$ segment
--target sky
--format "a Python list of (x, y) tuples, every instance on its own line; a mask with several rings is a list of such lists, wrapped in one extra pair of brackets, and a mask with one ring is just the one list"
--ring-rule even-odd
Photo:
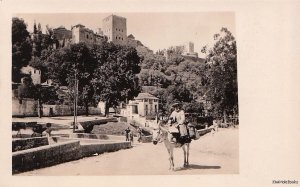
[(204, 57), (204, 54), (201, 54), (201, 50), (203, 46), (207, 45), (211, 46), (213, 43), (213, 35), (219, 32), (222, 27), (228, 28), (235, 37), (235, 17), (233, 12), (189, 12), (177, 13), (172, 13), (77, 13), (79, 14), (73, 13), (63, 14), (59, 13), (51, 14), (16, 14), (15, 16), (23, 19), (27, 25), (28, 31), (32, 32), (34, 21), (41, 24), (43, 31), (44, 31), (47, 24), (52, 28), (56, 28), (60, 26), (63, 26), (70, 30), (72, 26), (80, 23), (93, 30), (96, 31), (96, 29), (102, 27), (102, 19), (112, 14), (113, 14), (127, 18), (127, 35), (132, 34), (146, 46), (155, 51), (177, 45), (181, 45), (189, 41), (194, 43), (195, 52), (198, 52), (200, 57)]

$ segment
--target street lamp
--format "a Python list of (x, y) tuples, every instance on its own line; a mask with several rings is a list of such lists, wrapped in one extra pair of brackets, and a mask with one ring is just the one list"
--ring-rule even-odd
[(78, 86), (77, 73), (77, 69), (75, 68), (74, 74), (75, 73), (74, 88), (74, 114), (73, 129), (73, 134), (75, 131), (75, 127), (77, 123), (77, 102), (78, 90)]

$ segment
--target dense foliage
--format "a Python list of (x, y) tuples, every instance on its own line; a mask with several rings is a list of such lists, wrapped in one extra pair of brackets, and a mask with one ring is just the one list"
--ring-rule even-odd
[(95, 91), (95, 99), (98, 101), (105, 101), (106, 105), (106, 114), (108, 114), (109, 107), (117, 107), (120, 102), (129, 99), (133, 99), (134, 96), (137, 96), (140, 91), (140, 88), (138, 84), (138, 79), (136, 76), (140, 71), (140, 59), (135, 49), (131, 47), (115, 45), (110, 43), (99, 46), (95, 45), (93, 49), (98, 64), (98, 68), (94, 72), (92, 81), (92, 85)]
[[(206, 59), (182, 57), (182, 51), (172, 48), (154, 53), (140, 42), (121, 46), (105, 42), (101, 45), (88, 46), (84, 43), (75, 44), (58, 48), (58, 43), (51, 28), (47, 27), (46, 34), (42, 33), (40, 24), (34, 26), (32, 37), (28, 33), (26, 24), (20, 18), (13, 18), (12, 33), (12, 80), (18, 82), (22, 76), (20, 69), (28, 64), (42, 71), (42, 83), (49, 79), (54, 81), (57, 87), (46, 89), (37, 85), (34, 90), (40, 93), (33, 97), (40, 99), (40, 103), (62, 103), (72, 105), (74, 100), (75, 76), (78, 81), (78, 104), (86, 107), (88, 114), (88, 106), (96, 105), (100, 101), (106, 101), (106, 108), (118, 106), (120, 102), (132, 99), (141, 91), (149, 92), (159, 98), (161, 111), (170, 112), (170, 106), (175, 102), (182, 102), (187, 113), (201, 113), (205, 110), (214, 116), (238, 114), (237, 60), (235, 39), (228, 29), (222, 28), (218, 34), (214, 35), (215, 42), (212, 48), (204, 47), (202, 52), (206, 54)], [(27, 82), (20, 87), (21, 97), (26, 97), (31, 94), (28, 88), (33, 86), (26, 78)], [(58, 89), (59, 86), (65, 86), (65, 91)], [(165, 51), (169, 55), (167, 59), (164, 57)], [(50, 93), (56, 96), (50, 97)], [(207, 105), (208, 101), (212, 105)]]
[(32, 46), (32, 45), (29, 33), (27, 30), (27, 26), (24, 22), (24, 20), (17, 18), (13, 18), (12, 21), (12, 81), (15, 82), (20, 82), (22, 75), (20, 71), (22, 67), (23, 67), (27, 66), (31, 58)]
[(215, 42), (214, 47), (208, 50), (205, 47), (203, 51), (207, 53), (207, 57), (206, 59), (208, 68), (206, 73), (208, 78), (208, 88), (206, 94), (208, 99), (211, 101), (214, 115), (222, 115), (226, 118), (227, 115), (234, 115), (238, 113), (238, 95), (237, 72), (237, 58), (236, 43), (235, 39), (227, 28), (222, 28), (220, 33), (214, 36)]

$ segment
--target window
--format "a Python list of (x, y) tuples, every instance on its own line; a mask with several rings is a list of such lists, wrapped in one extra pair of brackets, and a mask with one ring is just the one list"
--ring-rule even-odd
[(87, 40), (89, 38), (87, 34), (86, 36)]
[(116, 38), (117, 40), (117, 37)]

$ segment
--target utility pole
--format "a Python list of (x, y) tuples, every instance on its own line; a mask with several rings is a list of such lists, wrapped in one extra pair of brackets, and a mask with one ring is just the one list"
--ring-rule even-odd
[(78, 90), (77, 85), (77, 69), (75, 69), (75, 70), (74, 74), (75, 73), (74, 88), (74, 112), (73, 110), (74, 114), (73, 127), (73, 134), (75, 131), (75, 127), (77, 123), (77, 88)]

